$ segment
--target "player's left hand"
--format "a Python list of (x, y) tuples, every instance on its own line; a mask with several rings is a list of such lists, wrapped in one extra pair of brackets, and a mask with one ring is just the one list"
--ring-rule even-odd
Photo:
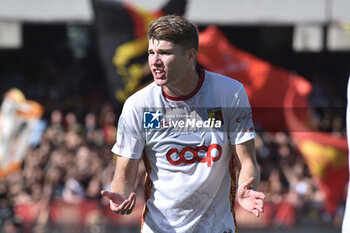
[(252, 176), (251, 178), (239, 186), (237, 192), (237, 198), (238, 202), (244, 209), (258, 217), (260, 216), (260, 214), (264, 212), (264, 203), (265, 195), (261, 192), (260, 192), (253, 190), (250, 186), (254, 183), (254, 179)]

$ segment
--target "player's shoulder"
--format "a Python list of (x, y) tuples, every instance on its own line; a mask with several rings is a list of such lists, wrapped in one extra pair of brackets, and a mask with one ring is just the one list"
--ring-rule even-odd
[(145, 87), (139, 90), (127, 98), (124, 105), (137, 106), (141, 106), (143, 107), (148, 104), (147, 103), (152, 101), (153, 100), (155, 95), (160, 91), (158, 86), (153, 82), (151, 83)]
[(205, 71), (206, 75), (206, 78), (212, 87), (221, 91), (227, 91), (231, 92), (236, 90), (236, 91), (240, 90), (243, 86), (243, 84), (237, 80), (233, 78), (217, 73), (216, 73), (209, 71)]

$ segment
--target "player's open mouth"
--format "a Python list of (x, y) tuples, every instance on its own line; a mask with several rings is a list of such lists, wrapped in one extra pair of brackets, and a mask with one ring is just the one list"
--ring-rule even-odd
[(154, 70), (155, 78), (161, 78), (161, 77), (164, 73), (164, 71), (160, 69), (154, 69), (153, 72)]

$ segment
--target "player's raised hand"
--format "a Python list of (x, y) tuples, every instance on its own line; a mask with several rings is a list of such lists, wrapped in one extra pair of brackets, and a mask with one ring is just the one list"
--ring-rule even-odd
[(262, 212), (263, 214), (264, 208), (264, 203), (265, 195), (261, 192), (256, 191), (249, 187), (254, 183), (254, 179), (252, 176), (251, 178), (239, 186), (238, 190), (237, 191), (237, 198), (238, 202), (243, 208), (249, 212), (254, 214), (258, 218)]
[(104, 190), (102, 191), (101, 192), (101, 196), (102, 195), (109, 199), (110, 203), (110, 209), (116, 213), (117, 214), (121, 214), (121, 215), (133, 213), (132, 212), (135, 206), (136, 200), (136, 193), (134, 192), (131, 193), (127, 199), (123, 198), (120, 194), (113, 192), (111, 192)]

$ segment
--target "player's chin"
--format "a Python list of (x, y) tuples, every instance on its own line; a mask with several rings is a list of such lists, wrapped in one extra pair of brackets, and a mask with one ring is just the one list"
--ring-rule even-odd
[(154, 78), (154, 81), (157, 86), (164, 86), (167, 82), (167, 80), (165, 79), (160, 79)]

